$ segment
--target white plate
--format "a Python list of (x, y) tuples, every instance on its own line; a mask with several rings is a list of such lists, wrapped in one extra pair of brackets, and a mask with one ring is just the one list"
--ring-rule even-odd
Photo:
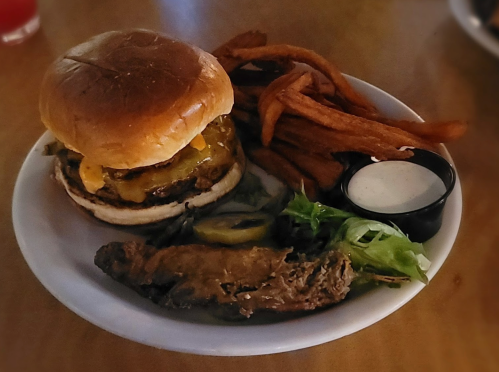
[(497, 57), (499, 57), (499, 38), (493, 35), (489, 29), (484, 25), (482, 21), (476, 14), (473, 8), (472, 0), (449, 0), (450, 7), (454, 16), (462, 27), (472, 38), (486, 49)]
[[(313, 346), (340, 338), (365, 328), (397, 310), (425, 287), (419, 282), (408, 283), (397, 289), (381, 287), (360, 296), (347, 300), (329, 309), (293, 319), (271, 319), (232, 323), (216, 320), (201, 311), (168, 311), (160, 308), (105, 275), (93, 263), (94, 254), (100, 246), (109, 242), (131, 238), (130, 234), (104, 225), (91, 219), (77, 209), (50, 176), (52, 159), (42, 156), (43, 146), (51, 140), (47, 132), (39, 140), (29, 154), (22, 167), (15, 187), (13, 199), (13, 222), (16, 235), (23, 254), (30, 268), (44, 286), (61, 302), (80, 316), (94, 324), (117, 335), (145, 344), (170, 350), (200, 354), (235, 356), (266, 354), (282, 352)], [(436, 274), (452, 248), (460, 224), (462, 200), (459, 178), (445, 208), (442, 228), (436, 236), (425, 244), (433, 265), (428, 273), (429, 280)], [(354, 87), (367, 96), (388, 116), (413, 120), (421, 120), (415, 113), (402, 103), (379, 89), (355, 78), (349, 78)]]

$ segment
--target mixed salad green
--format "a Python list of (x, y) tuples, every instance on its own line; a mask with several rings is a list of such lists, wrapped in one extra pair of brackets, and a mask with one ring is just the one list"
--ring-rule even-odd
[(427, 258), (422, 244), (411, 242), (403, 232), (395, 226), (390, 226), (384, 223), (358, 217), (352, 213), (344, 211), (318, 203), (309, 201), (304, 192), (296, 194), (283, 211), (282, 214), (290, 217), (298, 230), (311, 231), (310, 241), (313, 242), (315, 237), (328, 234), (323, 249), (335, 249), (341, 251), (350, 258), (353, 268), (358, 272), (369, 272), (380, 275), (397, 277), (403, 275), (427, 284), (428, 280), (425, 274), (431, 264)]

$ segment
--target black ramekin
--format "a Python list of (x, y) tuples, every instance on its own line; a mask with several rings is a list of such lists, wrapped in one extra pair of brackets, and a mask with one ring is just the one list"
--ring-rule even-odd
[(402, 213), (383, 213), (371, 211), (363, 208), (354, 203), (349, 197), (348, 192), (348, 186), (351, 179), (355, 173), (364, 167), (373, 163), (372, 159), (364, 159), (350, 166), (346, 172), (341, 184), (341, 189), (345, 198), (355, 213), (362, 217), (371, 219), (387, 223), (393, 223), (399, 227), (408, 236), (411, 241), (418, 242), (422, 242), (426, 241), (435, 235), (439, 230), (441, 226), (444, 206), (448, 197), (451, 193), (454, 187), (456, 180), (456, 173), (453, 167), (446, 159), (434, 152), (418, 149), (413, 149), (414, 154), (410, 159), (396, 161), (406, 161), (420, 165), (430, 170), (441, 178), (446, 188), (446, 192), (438, 199), (434, 202), (425, 207), (415, 210)]

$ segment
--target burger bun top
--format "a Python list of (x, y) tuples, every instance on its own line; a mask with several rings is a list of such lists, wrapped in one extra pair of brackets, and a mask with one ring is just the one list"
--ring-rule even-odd
[(40, 92), (40, 110), (42, 122), (66, 147), (82, 154), (94, 163), (117, 169), (127, 169), (151, 165), (168, 160), (184, 147), (214, 119), (220, 115), (229, 113), (233, 104), (233, 92), (230, 79), (215, 57), (201, 49), (153, 31), (136, 29), (124, 31), (113, 31), (98, 35), (71, 49), (51, 64), (44, 77)]

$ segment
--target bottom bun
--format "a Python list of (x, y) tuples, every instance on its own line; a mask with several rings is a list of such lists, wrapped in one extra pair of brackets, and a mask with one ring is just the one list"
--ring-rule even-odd
[(173, 217), (180, 215), (186, 210), (187, 203), (190, 208), (195, 207), (202, 207), (218, 200), (232, 190), (239, 183), (244, 171), (244, 166), (238, 162), (234, 163), (225, 176), (208, 190), (198, 195), (188, 198), (181, 202), (173, 202), (168, 204), (158, 205), (141, 209), (121, 208), (103, 203), (97, 203), (80, 196), (73, 192), (61, 168), (61, 163), (56, 158), (55, 171), (55, 177), (58, 182), (62, 184), (68, 194), (74, 202), (89, 212), (98, 219), (112, 224), (121, 225), (143, 225), (150, 224)]

